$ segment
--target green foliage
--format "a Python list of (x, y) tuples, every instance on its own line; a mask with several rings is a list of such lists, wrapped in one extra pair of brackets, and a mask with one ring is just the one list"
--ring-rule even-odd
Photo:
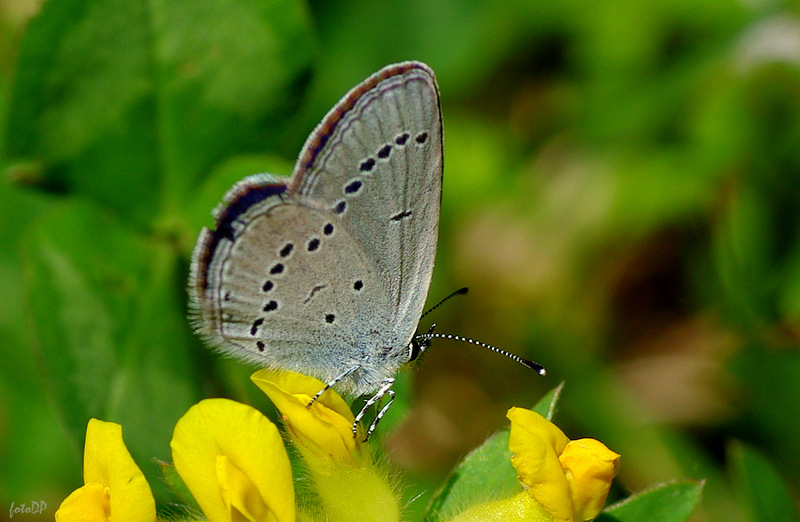
[[(432, 500), (426, 512), (425, 519), (430, 521), (449, 520), (465, 508), (474, 504), (507, 498), (518, 492), (521, 488), (517, 478), (517, 473), (510, 461), (512, 454), (508, 448), (509, 430), (505, 429), (494, 433), (482, 444), (467, 455), (452, 471)], [(555, 409), (563, 384), (542, 398), (532, 410), (550, 419), (550, 413)]]
[[(210, 210), (207, 184), (224, 176), (226, 188), (234, 181), (229, 175), (208, 176), (209, 172), (232, 155), (265, 150), (263, 142), (278, 143), (286, 128), (279, 123), (297, 108), (309, 71), (314, 39), (305, 7), (297, 2), (227, 2), (157, 3), (69, 0), (45, 4), (26, 29), (18, 51), (17, 68), (4, 125), (4, 162), (9, 174), (38, 187), (42, 199), (46, 190), (59, 194), (46, 205), (34, 201), (39, 212), (27, 222), (5, 228), (19, 233), (18, 255), (6, 260), (25, 283), (25, 316), (16, 315), (18, 324), (30, 324), (29, 345), (35, 349), (55, 409), (74, 447), (80, 449), (89, 417), (121, 422), (135, 460), (146, 464), (153, 457), (169, 460), (169, 442), (175, 422), (203, 393), (202, 361), (185, 317), (185, 255)], [(143, 466), (159, 498), (166, 499), (155, 466)], [(204, 217), (191, 212), (199, 198), (204, 206)], [(27, 208), (5, 205), (11, 216)], [(224, 15), (228, 24), (211, 22)], [(10, 204), (19, 195), (5, 194)], [(11, 497), (21, 503), (21, 491)]]
[(595, 519), (599, 522), (643, 522), (647, 521), (658, 522), (678, 522), (687, 520), (700, 502), (704, 483), (691, 481), (676, 481), (654, 486), (633, 495), (620, 502), (608, 507), (600, 516)]
[(754, 521), (787, 521), (797, 520), (800, 514), (793, 504), (791, 494), (786, 484), (775, 467), (763, 454), (743, 443), (736, 441), (731, 444), (729, 450), (734, 480), (738, 498), (742, 504), (746, 514)]
[[(495, 494), (517, 487), (510, 471), (487, 477), (485, 468), (508, 457), (502, 433), (503, 413), (512, 405), (534, 403), (557, 381), (570, 383), (558, 409), (567, 434), (597, 438), (622, 455), (621, 488), (639, 492), (601, 515), (606, 520), (636, 520), (659, 511), (669, 494), (680, 500), (663, 520), (684, 519), (697, 503), (705, 520), (790, 520), (797, 517), (800, 416), (800, 221), (800, 68), (772, 42), (795, 41), (800, 26), (791, 8), (779, 2), (767, 6), (725, 0), (629, 2), (531, 2), (527, 0), (381, 3), (368, 1), (222, 0), (170, 1), (50, 0), (25, 19), (31, 1), (12, 0), (0, 6), (0, 311), (0, 505), (43, 499), (52, 509), (80, 483), (80, 454), (89, 417), (122, 422), (126, 441), (164, 507), (171, 500), (152, 457), (169, 460), (168, 443), (176, 419), (200, 398), (220, 395), (254, 401), (245, 373), (204, 350), (185, 318), (187, 259), (201, 226), (210, 224), (210, 212), (233, 181), (258, 171), (288, 174), (305, 137), (341, 94), (381, 66), (404, 59), (423, 59), (435, 69), (442, 94), (446, 148), (443, 212), (432, 300), (466, 284), (471, 293), (436, 311), (440, 330), (474, 337), (546, 364), (549, 376), (543, 380), (485, 352), (442, 342), (429, 351), (418, 372), (404, 374), (395, 409), (381, 426), (390, 454), (406, 472), (405, 495), (437, 491), (432, 512), (459, 508), (482, 482)], [(424, 516), (426, 500), (408, 504), (409, 518)]]

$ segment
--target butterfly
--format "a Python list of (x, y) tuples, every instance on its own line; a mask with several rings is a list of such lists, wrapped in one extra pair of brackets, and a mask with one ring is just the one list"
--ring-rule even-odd
[(443, 134), (438, 86), (433, 71), (423, 63), (410, 61), (387, 66), (352, 89), (333, 107), (305, 141), (290, 179), (262, 174), (247, 177), (232, 187), (214, 211), (215, 229), (203, 228), (192, 254), (189, 294), (196, 329), (209, 344), (225, 354), (262, 367), (289, 370), (313, 376), (327, 384), (312, 402), (331, 386), (351, 395), (372, 395), (355, 419), (353, 430), (371, 406), (388, 395), (388, 400), (366, 432), (368, 438), (393, 401), (395, 372), (426, 349), (430, 335), (415, 336), (429, 290), (435, 259), (442, 188)]

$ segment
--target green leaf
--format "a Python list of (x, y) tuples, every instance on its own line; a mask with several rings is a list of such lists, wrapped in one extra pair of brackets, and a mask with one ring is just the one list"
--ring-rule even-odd
[[(512, 454), (508, 448), (509, 430), (504, 429), (491, 436), (480, 446), (467, 455), (454, 469), (444, 484), (434, 496), (427, 510), (426, 520), (433, 521), (450, 519), (466, 507), (476, 504), (509, 497), (521, 490), (517, 477), (517, 473), (510, 461)], [(551, 416), (563, 387), (563, 383), (546, 394), (532, 409), (543, 416)]]
[(789, 489), (772, 463), (762, 454), (753, 448), (739, 441), (732, 444), (729, 450), (734, 485), (738, 493), (738, 497), (744, 508), (750, 515), (750, 520), (775, 522), (784, 521), (795, 521), (800, 517), (794, 506)]
[(496, 433), (465, 457), (452, 472), (445, 484), (434, 497), (427, 511), (426, 521), (447, 520), (466, 507), (478, 503), (506, 498), (520, 491), (520, 486), (517, 480), (517, 474), (510, 461), (511, 453), (508, 449), (509, 430), (505, 429)]
[(558, 386), (547, 393), (532, 409), (534, 411), (549, 420), (552, 421), (559, 400), (565, 384), (563, 380)]
[(31, 20), (20, 45), (17, 74), (10, 103), (7, 146), (10, 158), (40, 161), (45, 165), (45, 182), (59, 189), (84, 193), (96, 200), (147, 223), (178, 212), (200, 178), (217, 162), (236, 152), (256, 151), (281, 142), (288, 118), (294, 113), (307, 79), (314, 39), (304, 4), (296, 0), (253, 2), (246, 0), (216, 0), (133, 2), (122, 0), (63, 0), (44, 3), (38, 16)]
[(596, 522), (677, 522), (687, 520), (701, 500), (704, 483), (696, 481), (674, 481), (653, 486), (629, 497), (606, 508), (602, 514), (596, 518)]
[(130, 451), (153, 485), (152, 476), (158, 473), (149, 460), (153, 457), (169, 457), (169, 443), (175, 422), (200, 397), (199, 376), (192, 350), (199, 349), (192, 339), (184, 314), (183, 286), (175, 283), (178, 266), (170, 245), (147, 241), (91, 205), (82, 202), (56, 206), (31, 227), (26, 238), (23, 261), (26, 273), (27, 299), (33, 334), (53, 400), (76, 447), (82, 447), (87, 421), (93, 417), (122, 424)]

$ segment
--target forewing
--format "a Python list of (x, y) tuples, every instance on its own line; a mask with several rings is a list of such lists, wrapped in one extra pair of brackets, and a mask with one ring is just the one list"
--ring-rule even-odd
[(442, 128), (437, 85), (432, 71), (425, 64), (406, 62), (383, 69), (352, 90), (330, 112), (310, 137), (301, 154), (291, 182), (291, 190), (310, 205), (331, 211), (363, 250), (377, 271), (389, 297), (396, 339), (387, 339), (393, 350), (404, 349), (416, 329), (428, 293), (435, 257), (442, 183)]

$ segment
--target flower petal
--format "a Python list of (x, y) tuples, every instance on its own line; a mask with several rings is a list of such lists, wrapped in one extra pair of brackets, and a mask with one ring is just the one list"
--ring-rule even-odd
[(594, 439), (580, 439), (569, 442), (560, 457), (560, 461), (571, 487), (575, 515), (578, 520), (590, 520), (594, 518), (601, 512), (606, 500), (613, 479), (619, 470), (620, 462), (620, 455), (612, 451), (600, 442)]
[(111, 520), (119, 521), (144, 522), (154, 521), (156, 516), (155, 503), (151, 490), (143, 474), (132, 458), (123, 441), (121, 425), (90, 418), (87, 428), (84, 455), (84, 484), (99, 484), (107, 487), (109, 491)]
[(55, 522), (105, 522), (109, 519), (111, 510), (109, 490), (105, 485), (93, 483), (81, 487), (72, 492), (61, 504), (55, 514)]
[(328, 390), (308, 409), (308, 405), (314, 395), (324, 388), (324, 384), (316, 379), (298, 373), (260, 370), (251, 377), (255, 384), (265, 392), (283, 415), (287, 429), (302, 457), (327, 520), (350, 520), (387, 522), (400, 519), (401, 510), (398, 503), (398, 495), (388, 479), (385, 466), (378, 465), (373, 461), (371, 452), (359, 443), (352, 433), (353, 415), (344, 400), (332, 390)]
[(295, 372), (260, 370), (250, 377), (253, 381), (270, 399), (279, 410), (287, 424), (290, 434), (307, 450), (319, 457), (330, 459), (355, 465), (359, 460), (357, 444), (352, 432), (353, 414), (343, 399), (330, 388), (308, 409), (308, 405), (314, 395), (326, 386), (319, 380)]
[(295, 502), (290, 463), (280, 435), (274, 424), (252, 407), (226, 399), (207, 399), (193, 406), (176, 424), (171, 445), (174, 463), (177, 471), (209, 520), (213, 522), (247, 519), (247, 516), (255, 516), (259, 521), (272, 516), (277, 521), (295, 521)]
[(518, 474), (520, 480), (530, 496), (545, 507), (557, 522), (573, 522), (573, 507), (569, 485), (558, 458), (569, 441), (562, 431), (552, 423), (540, 415), (528, 409), (513, 407), (508, 411), (507, 416), (511, 422), (509, 449), (514, 455), (511, 460)]

